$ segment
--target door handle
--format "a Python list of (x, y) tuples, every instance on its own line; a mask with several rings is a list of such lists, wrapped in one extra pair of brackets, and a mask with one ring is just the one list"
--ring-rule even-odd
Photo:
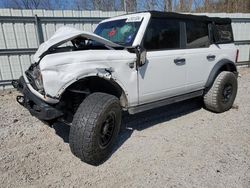
[(129, 68), (133, 69), (135, 67), (135, 63), (133, 62), (129, 63), (128, 64)]
[(185, 58), (176, 58), (178, 59), (174, 59), (174, 63), (178, 65), (185, 64), (185, 60), (186, 62)]
[(209, 60), (214, 60), (216, 56), (214, 55), (208, 55), (207, 58)]

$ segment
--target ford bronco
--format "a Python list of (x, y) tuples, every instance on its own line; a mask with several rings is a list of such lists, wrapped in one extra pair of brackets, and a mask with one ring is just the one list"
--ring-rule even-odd
[(151, 11), (119, 16), (101, 21), (93, 33), (83, 31), (68, 27), (62, 27), (48, 40), (40, 45), (34, 56), (34, 62), (19, 80), (14, 80), (12, 85), (23, 94), (16, 97), (18, 102), (29, 110), (31, 114), (41, 120), (48, 122), (62, 121), (70, 124), (69, 143), (72, 152), (84, 162), (94, 165), (99, 165), (108, 158), (112, 151), (120, 129), (123, 111), (133, 114), (172, 103), (196, 97), (203, 97), (205, 109), (218, 113), (229, 110), (232, 106), (237, 92), (237, 70), (235, 65), (238, 55), (234, 42), (230, 18), (221, 18), (183, 14)]

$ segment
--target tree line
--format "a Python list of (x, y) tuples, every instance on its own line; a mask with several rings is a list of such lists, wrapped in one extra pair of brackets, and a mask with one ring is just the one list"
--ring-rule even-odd
[(59, 9), (82, 10), (95, 10), (112, 11), (116, 11), (120, 10), (130, 12), (149, 10), (154, 10), (174, 12), (223, 12), (232, 13), (237, 12), (246, 13), (250, 13), (250, 0), (3, 0), (4, 2), (3, 6), (6, 8), (29, 9), (43, 9), (54, 10)]

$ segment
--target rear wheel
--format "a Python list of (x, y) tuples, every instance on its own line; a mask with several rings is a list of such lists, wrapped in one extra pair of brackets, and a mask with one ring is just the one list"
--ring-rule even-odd
[(93, 93), (87, 97), (81, 104), (78, 109), (73, 119), (73, 122), (70, 131), (69, 140), (71, 151), (84, 162), (94, 165), (98, 165), (102, 163), (111, 153), (114, 147), (115, 141), (119, 132), (121, 123), (121, 109), (119, 101), (115, 96), (103, 93)]
[(226, 71), (222, 71), (217, 77), (214, 82), (212, 86), (204, 96), (204, 103), (206, 108), (212, 111), (220, 113), (229, 110), (232, 106), (234, 102), (237, 92), (237, 87), (238, 87), (237, 83), (237, 79), (235, 75), (231, 72)]

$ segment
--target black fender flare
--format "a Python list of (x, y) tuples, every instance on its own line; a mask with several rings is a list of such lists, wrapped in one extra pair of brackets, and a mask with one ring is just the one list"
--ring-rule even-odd
[(236, 77), (238, 73), (237, 70), (235, 63), (227, 59), (223, 59), (219, 61), (214, 65), (214, 66), (210, 73), (207, 81), (205, 85), (205, 88), (210, 88), (212, 85), (217, 76), (222, 70), (223, 67), (227, 67), (228, 71), (230, 71), (236, 74)]
[[(102, 82), (102, 84), (104, 84), (109, 85), (112, 89), (112, 91), (108, 92), (109, 91), (97, 90), (95, 91), (96, 88), (91, 88), (96, 92), (102, 92), (114, 95), (119, 98), (121, 106), (125, 108), (127, 108), (128, 104), (128, 100), (127, 95), (125, 92), (124, 88), (115, 80), (113, 78), (107, 79), (105, 77), (93, 76), (86, 76), (88, 77), (84, 77), (72, 83), (66, 87), (63, 93), (62, 93), (60, 97), (62, 97), (67, 91), (89, 94), (92, 92), (88, 91), (83, 91), (82, 89), (78, 89), (77, 86), (78, 85), (83, 85), (87, 83), (92, 80), (93, 81)], [(92, 85), (94, 84), (89, 84)]]

